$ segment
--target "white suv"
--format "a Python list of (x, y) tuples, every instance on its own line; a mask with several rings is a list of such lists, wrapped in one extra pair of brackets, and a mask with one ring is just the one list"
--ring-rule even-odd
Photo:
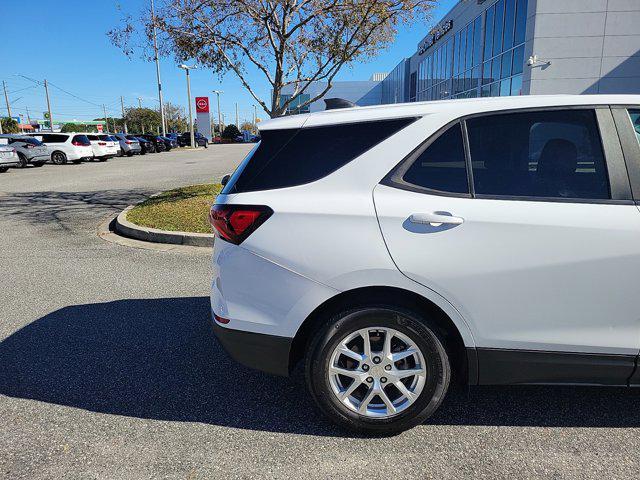
[(48, 150), (52, 163), (59, 165), (69, 162), (78, 163), (84, 160), (89, 160), (93, 159), (93, 152), (91, 144), (86, 135), (77, 133), (44, 133), (29, 134), (45, 144)]
[(394, 433), (411, 427), (427, 419), (442, 403), (452, 378), (469, 385), (538, 384), (640, 385), (640, 371), (636, 367), (640, 345), (638, 278), (640, 260), (640, 144), (633, 126), (640, 124), (640, 96), (531, 96), (527, 97), (445, 101), (344, 109), (275, 119), (260, 124), (262, 140), (228, 180), (209, 217), (217, 233), (213, 256), (214, 274), (210, 298), (215, 330), (223, 346), (241, 363), (284, 376), (303, 358), (310, 393), (325, 414), (341, 425), (365, 432)]
[(92, 149), (94, 159), (101, 162), (105, 161), (116, 156), (118, 152), (118, 149), (115, 142), (109, 139), (109, 136), (100, 134), (90, 133), (84, 133), (90, 142)]

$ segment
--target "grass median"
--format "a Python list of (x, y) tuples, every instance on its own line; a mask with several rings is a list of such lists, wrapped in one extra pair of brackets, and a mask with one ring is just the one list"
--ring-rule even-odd
[(148, 199), (127, 212), (127, 220), (137, 225), (147, 227), (170, 231), (180, 231), (200, 233), (212, 233), (211, 227), (208, 220), (208, 212), (217, 195), (223, 187), (219, 184), (207, 184), (203, 185), (196, 185), (170, 190)]

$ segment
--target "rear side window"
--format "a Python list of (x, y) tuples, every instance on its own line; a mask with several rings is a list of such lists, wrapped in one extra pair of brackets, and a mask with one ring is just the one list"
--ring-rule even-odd
[(305, 184), (318, 180), (330, 174), (413, 122), (416, 118), (405, 118), (388, 120), (282, 130), (266, 130), (261, 133), (261, 142), (245, 159), (228, 182), (222, 193), (235, 193), (282, 188)]
[(640, 110), (629, 110), (629, 112), (636, 136), (639, 142), (640, 142)]
[(95, 135), (87, 135), (87, 138), (90, 140), (96, 141), (99, 140), (99, 137)]
[(563, 111), (543, 111), (485, 116), (467, 120), (475, 193), (481, 195), (524, 197), (582, 199), (611, 199), (607, 170), (596, 117), (594, 110), (567, 110)]
[(465, 194), (469, 192), (464, 146), (461, 125), (457, 123), (442, 134), (423, 151), (402, 176), (403, 182), (419, 187), (442, 192), (459, 193)]

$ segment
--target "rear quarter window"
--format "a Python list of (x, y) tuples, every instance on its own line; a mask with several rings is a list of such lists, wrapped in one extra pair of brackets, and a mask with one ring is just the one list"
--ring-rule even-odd
[(261, 132), (261, 141), (240, 165), (223, 190), (225, 194), (291, 187), (316, 181), (332, 173), (416, 120), (416, 117), (304, 128), (298, 129), (266, 130)]

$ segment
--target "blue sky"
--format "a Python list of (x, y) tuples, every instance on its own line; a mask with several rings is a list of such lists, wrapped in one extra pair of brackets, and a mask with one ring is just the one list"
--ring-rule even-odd
[[(6, 80), (13, 115), (30, 113), (32, 118), (41, 118), (46, 108), (44, 89), (17, 74), (41, 80), (46, 78), (51, 84), (50, 90), (54, 119), (91, 119), (102, 115), (102, 104), (106, 104), (108, 115), (119, 115), (121, 94), (125, 99), (125, 106), (137, 104), (137, 98), (142, 97), (143, 106), (156, 107), (158, 103), (154, 65), (137, 58), (129, 59), (109, 41), (105, 33), (119, 22), (121, 14), (117, 7), (120, 3), (126, 11), (138, 12), (146, 0), (39, 0), (32, 2), (25, 11), (24, 1), (3, 0), (2, 17), (16, 19), (28, 16), (28, 27), (21, 21), (3, 22), (2, 61), (0, 65), (0, 80)], [(223, 89), (221, 110), (225, 115), (228, 123), (235, 118), (235, 102), (238, 102), (241, 121), (252, 117), (253, 100), (231, 73), (221, 81), (208, 70), (193, 70), (192, 75), (192, 95), (214, 96), (209, 92), (214, 89)], [(415, 52), (417, 43), (424, 37), (430, 25), (417, 24), (399, 33), (395, 43), (389, 50), (381, 52), (375, 59), (343, 70), (338, 80), (367, 80), (373, 72), (388, 72), (403, 58)], [(187, 106), (185, 72), (178, 69), (172, 59), (163, 59), (160, 65), (165, 101)], [(442, 0), (432, 16), (436, 22), (455, 4), (457, 0)], [(6, 115), (5, 99), (0, 96), (0, 114)], [(259, 90), (264, 97), (268, 96), (269, 89), (266, 83)], [(264, 118), (265, 114), (259, 111), (258, 116)], [(65, 94), (60, 88), (74, 95)]]

